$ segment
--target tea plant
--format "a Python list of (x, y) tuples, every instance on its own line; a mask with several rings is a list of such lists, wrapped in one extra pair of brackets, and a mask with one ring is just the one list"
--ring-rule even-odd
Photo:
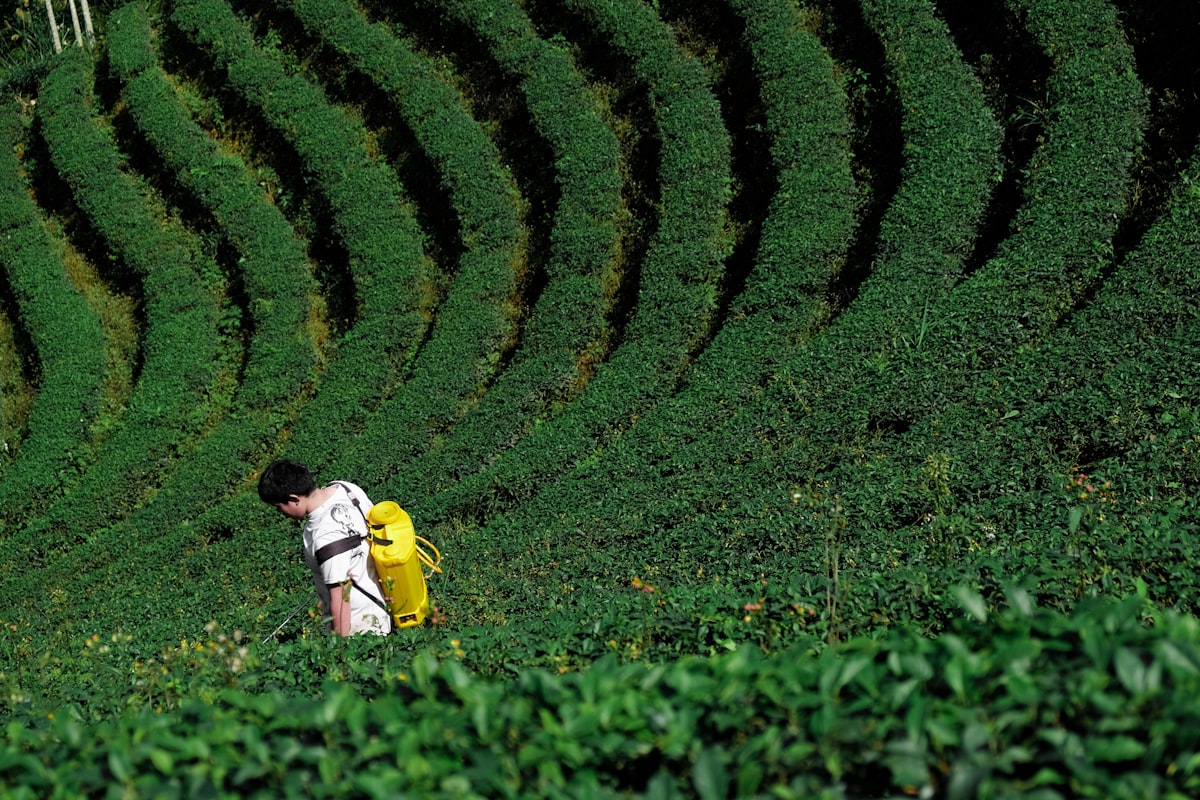
[[(1200, 658), (1198, 521), (1200, 344), (1196, 339), (1198, 163), (1178, 148), (1198, 135), (1186, 82), (1200, 58), (1145, 22), (1188, 31), (1200, 17), (1184, 3), (1145, 14), (1106, 0), (1008, 0), (979, 7), (923, 0), (722, 1), (284, 0), (157, 0), (104, 13), (96, 55), (74, 50), (1, 71), (10, 146), (0, 182), (0, 487), (0, 717), (0, 785), (12, 796), (150, 795), (372, 796), (1189, 797), (1199, 793), (1194, 727)], [(254, 496), (256, 469), (278, 454), (308, 459), (320, 477), (366, 481), (372, 498), (400, 500), (446, 557), (427, 624), (383, 637), (331, 638), (311, 601), (298, 528)]]

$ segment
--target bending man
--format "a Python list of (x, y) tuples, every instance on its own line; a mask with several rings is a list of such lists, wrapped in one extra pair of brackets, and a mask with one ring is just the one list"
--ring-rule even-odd
[(391, 619), (369, 550), (366, 514), (372, 505), (364, 490), (352, 483), (340, 481), (318, 488), (308, 468), (299, 462), (281, 460), (270, 463), (260, 477), (258, 488), (260, 498), (290, 518), (303, 521), (303, 550), (305, 560), (313, 575), (322, 614), (329, 620), (333, 631), (343, 636), (364, 632), (387, 634), (391, 629)]

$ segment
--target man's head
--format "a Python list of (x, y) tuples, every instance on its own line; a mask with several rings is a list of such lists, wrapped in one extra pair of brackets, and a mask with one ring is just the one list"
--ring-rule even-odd
[(294, 519), (302, 519), (307, 512), (305, 500), (316, 488), (315, 482), (308, 468), (299, 462), (287, 460), (277, 460), (268, 465), (261, 474), (258, 485), (259, 497), (265, 502), (276, 507), (283, 514)]

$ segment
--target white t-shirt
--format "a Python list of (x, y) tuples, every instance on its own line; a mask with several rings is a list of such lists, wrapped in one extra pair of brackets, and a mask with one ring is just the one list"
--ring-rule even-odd
[[(372, 505), (365, 492), (354, 484), (339, 481), (330, 486), (335, 492), (328, 500), (306, 516), (303, 533), (304, 558), (312, 573), (319, 598), (326, 614), (331, 613), (331, 591), (349, 591), (352, 634), (367, 632), (386, 635), (391, 629), (391, 617), (367, 593), (382, 601), (383, 596), (373, 560), (369, 554), (369, 546), (365, 540), (353, 549), (338, 554), (319, 565), (315, 554), (324, 546), (355, 536), (362, 537), (368, 532), (364, 515)], [(352, 498), (358, 499), (358, 508), (352, 503)]]

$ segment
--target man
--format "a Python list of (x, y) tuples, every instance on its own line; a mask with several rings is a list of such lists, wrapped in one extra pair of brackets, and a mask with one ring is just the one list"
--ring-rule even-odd
[(304, 521), (303, 538), (304, 558), (313, 575), (322, 613), (330, 622), (333, 631), (342, 636), (365, 632), (388, 634), (391, 629), (391, 620), (368, 545), (366, 515), (372, 505), (363, 489), (351, 483), (340, 481), (318, 488), (308, 468), (299, 462), (281, 460), (270, 463), (260, 477), (258, 488), (260, 498), (290, 518)]

